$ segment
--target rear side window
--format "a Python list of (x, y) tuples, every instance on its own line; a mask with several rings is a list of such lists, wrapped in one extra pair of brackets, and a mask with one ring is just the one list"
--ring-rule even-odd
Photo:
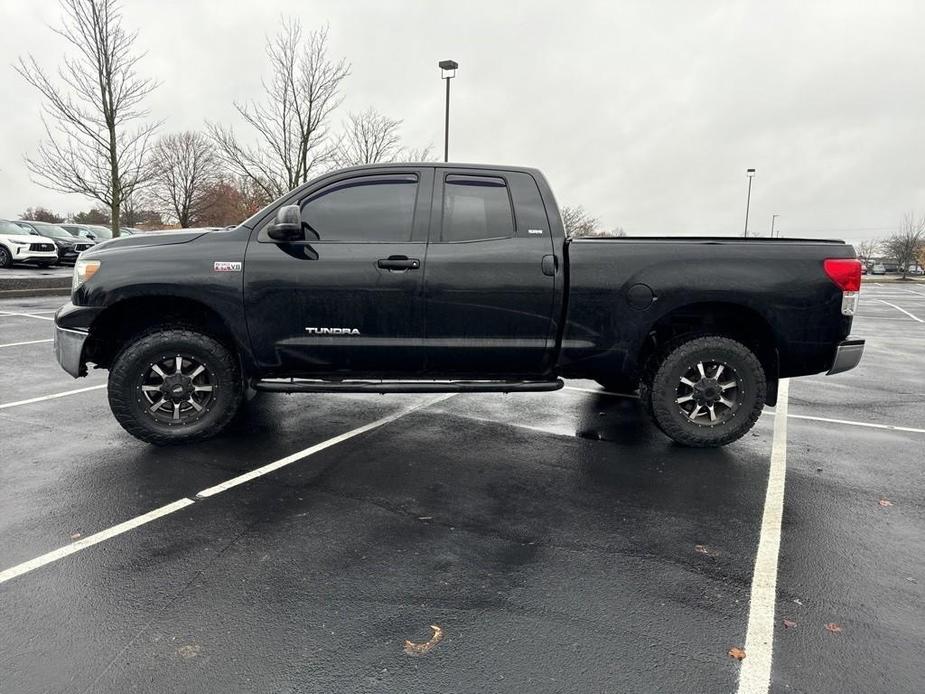
[(441, 240), (445, 242), (451, 242), (510, 237), (514, 235), (514, 221), (509, 192), (504, 179), (496, 177), (461, 175), (449, 175), (445, 178), (443, 208), (443, 220)]
[(405, 242), (411, 239), (417, 188), (417, 176), (371, 176), (342, 181), (325, 188), (302, 203), (302, 220), (308, 240), (360, 243)]

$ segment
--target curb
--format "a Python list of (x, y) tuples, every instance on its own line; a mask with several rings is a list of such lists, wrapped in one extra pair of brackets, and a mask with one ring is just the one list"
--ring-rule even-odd
[(52, 295), (65, 295), (70, 293), (71, 283), (70, 276), (57, 276), (21, 277), (0, 277), (0, 296), (5, 298)]
[(8, 298), (25, 297), (56, 296), (68, 296), (70, 293), (70, 287), (63, 288), (53, 287), (41, 287), (37, 288), (11, 289), (0, 289), (0, 299)]

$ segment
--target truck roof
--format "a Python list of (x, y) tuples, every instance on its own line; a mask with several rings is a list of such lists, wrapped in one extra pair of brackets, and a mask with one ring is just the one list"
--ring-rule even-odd
[(497, 164), (486, 164), (459, 162), (434, 162), (396, 162), (365, 164), (348, 167), (336, 170), (336, 172), (353, 171), (360, 171), (372, 169), (420, 167), (439, 168), (458, 168), (503, 171), (527, 172), (541, 174), (539, 170), (534, 167)]

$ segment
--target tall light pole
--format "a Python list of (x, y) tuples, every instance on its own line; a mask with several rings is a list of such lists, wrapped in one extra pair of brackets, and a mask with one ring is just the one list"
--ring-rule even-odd
[(756, 169), (752, 168), (747, 169), (748, 187), (747, 199), (746, 214), (744, 236), (746, 239), (748, 235), (748, 224), (750, 201), (750, 195), (752, 183), (752, 180), (755, 175)]
[(771, 222), (770, 237), (774, 239), (775, 222), (777, 217), (781, 216), (783, 215), (777, 214), (772, 214), (771, 217)]
[(450, 80), (455, 77), (456, 70), (458, 69), (458, 63), (452, 60), (444, 60), (437, 63), (441, 70), (441, 75), (446, 83), (445, 131), (445, 142), (444, 161), (448, 163), (449, 122), (450, 88)]

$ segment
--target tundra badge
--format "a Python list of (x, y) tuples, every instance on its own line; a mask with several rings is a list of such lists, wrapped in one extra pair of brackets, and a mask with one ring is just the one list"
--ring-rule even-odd
[(360, 335), (360, 331), (355, 328), (339, 328), (317, 327), (306, 327), (305, 329), (309, 334), (318, 335)]

